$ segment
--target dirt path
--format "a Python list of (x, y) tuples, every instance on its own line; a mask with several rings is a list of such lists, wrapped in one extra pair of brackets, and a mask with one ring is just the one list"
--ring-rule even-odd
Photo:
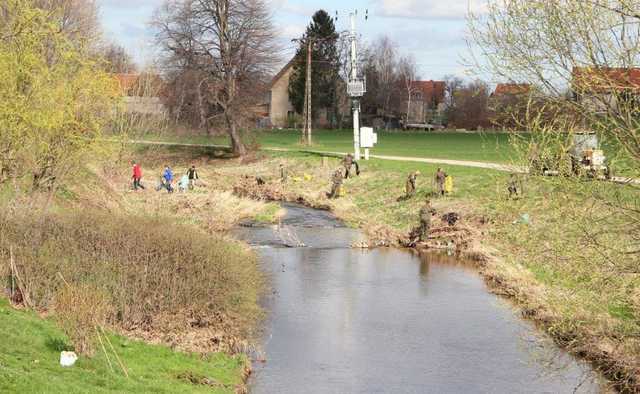
[[(433, 158), (425, 158), (401, 156), (381, 155), (373, 154), (369, 156), (374, 159), (397, 161), (427, 163), (459, 166), (488, 169), (497, 171), (526, 174), (529, 171), (527, 167), (509, 164), (460, 160)], [(203, 144), (178, 143), (154, 141), (133, 140), (129, 141), (134, 144), (170, 146), (208, 147), (217, 148), (230, 148), (225, 145)], [(270, 148), (259, 148), (264, 151), (285, 152), (297, 152), (332, 155), (343, 156), (348, 152), (326, 151), (320, 151), (304, 149), (296, 149), (272, 147)], [(624, 177), (617, 177), (613, 176), (610, 181), (623, 184), (631, 184), (640, 185), (640, 179), (636, 179)]]

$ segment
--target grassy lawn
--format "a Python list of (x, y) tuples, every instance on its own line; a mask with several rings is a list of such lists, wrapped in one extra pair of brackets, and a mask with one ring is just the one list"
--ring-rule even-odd
[[(509, 135), (502, 133), (460, 133), (456, 132), (440, 133), (397, 131), (378, 131), (378, 144), (372, 150), (372, 154), (414, 157), (439, 158), (504, 163), (511, 161), (513, 152), (509, 143)], [(311, 149), (319, 151), (327, 151), (350, 152), (353, 148), (353, 135), (351, 130), (316, 130), (313, 135), (314, 143)], [(299, 144), (300, 132), (295, 130), (278, 130), (280, 131), (255, 132), (256, 141), (263, 147), (271, 148), (275, 147), (297, 149), (303, 146)], [(224, 136), (211, 137), (201, 136), (155, 135), (151, 134), (144, 139), (159, 141), (206, 144), (215, 144), (228, 145), (228, 138)]]
[[(15, 310), (9, 306), (6, 300), (0, 298), (0, 328), (3, 337), (0, 343), (0, 392), (57, 392), (62, 393), (141, 392), (173, 393), (177, 392), (210, 393), (233, 393), (236, 385), (241, 383), (245, 361), (244, 357), (231, 357), (220, 354), (214, 354), (205, 358), (199, 356), (175, 352), (164, 346), (150, 345), (116, 336), (110, 336), (110, 340), (128, 371), (128, 379), (117, 366), (111, 371), (103, 353), (99, 351), (93, 358), (81, 357), (73, 367), (64, 368), (59, 365), (60, 351), (67, 349), (67, 340), (51, 321), (42, 319), (33, 313)], [(193, 384), (187, 378), (198, 381), (208, 377), (216, 386)], [(116, 362), (111, 354), (111, 363)]]

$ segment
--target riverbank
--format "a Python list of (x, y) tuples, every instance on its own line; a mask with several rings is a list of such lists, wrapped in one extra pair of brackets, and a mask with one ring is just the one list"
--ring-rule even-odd
[[(249, 374), (252, 333), (264, 316), (258, 304), (265, 283), (254, 252), (244, 244), (226, 235), (225, 231), (242, 219), (273, 221), (278, 209), (277, 205), (239, 198), (219, 187), (202, 183), (196, 191), (185, 193), (155, 192), (153, 182), (146, 182), (146, 190), (135, 193), (130, 188), (130, 157), (121, 157), (118, 165), (109, 159), (90, 162), (76, 178), (59, 189), (55, 195), (33, 193), (28, 195), (8, 186), (0, 192), (0, 277), (8, 278), (0, 293), (0, 332), (11, 333), (0, 352), (0, 391), (30, 391), (44, 387), (47, 380), (55, 380), (56, 391), (141, 391), (140, 387), (152, 387), (156, 391), (209, 392), (231, 393), (245, 391), (244, 383)], [(64, 370), (57, 364), (61, 350), (75, 350), (81, 358), (73, 368)], [(144, 170), (150, 180), (152, 156), (147, 155)], [(6, 301), (10, 299), (16, 308), (37, 311), (41, 316), (12, 309)], [(161, 155), (156, 169), (159, 173), (166, 162)], [(109, 337), (114, 347), (102, 341)]]
[[(5, 299), (0, 299), (0, 323), (3, 339), (0, 343), (0, 392), (63, 392), (67, 393), (142, 392), (231, 393), (244, 392), (244, 378), (250, 362), (242, 355), (230, 356), (220, 353), (211, 354), (205, 357), (174, 351), (166, 346), (152, 345), (108, 333), (111, 346), (108, 353), (99, 352), (92, 358), (81, 357), (73, 367), (63, 368), (59, 365), (60, 351), (69, 348), (68, 340), (62, 331), (51, 321), (28, 311), (13, 309)], [(120, 366), (119, 361), (125, 367), (124, 371)]]
[[(584, 191), (575, 190), (575, 203), (567, 204), (566, 194), (558, 194), (560, 185), (553, 179), (522, 179), (526, 193), (517, 200), (507, 200), (507, 174), (477, 169), (452, 167), (444, 169), (454, 176), (454, 193), (447, 198), (434, 200), (433, 204), (439, 215), (455, 211), (462, 219), (453, 227), (438, 219), (434, 220), (433, 239), (429, 241), (432, 249), (454, 240), (461, 255), (475, 260), (479, 270), (494, 292), (510, 298), (521, 308), (523, 316), (534, 321), (560, 345), (572, 353), (590, 361), (611, 380), (620, 391), (633, 391), (638, 389), (638, 285), (636, 276), (625, 274), (631, 267), (623, 260), (606, 264), (596, 256), (597, 249), (588, 247), (579, 236), (580, 227), (573, 221), (558, 219), (584, 215), (586, 225), (590, 217)], [(362, 175), (345, 181), (346, 196), (336, 200), (328, 200), (324, 194), (330, 189), (329, 175), (339, 164), (338, 158), (329, 158), (325, 168), (319, 155), (295, 153), (274, 153), (243, 162), (231, 161), (210, 161), (216, 170), (206, 170), (206, 160), (195, 163), (205, 170), (205, 182), (214, 182), (224, 191), (234, 190), (236, 196), (247, 197), (266, 203), (270, 201), (297, 201), (311, 207), (328, 209), (351, 226), (364, 229), (369, 238), (368, 246), (399, 245), (417, 222), (417, 213), (422, 203), (419, 197), (406, 201), (397, 201), (403, 192), (404, 180), (410, 171), (420, 170), (424, 177), (418, 178), (418, 197), (432, 191), (431, 175), (437, 167), (429, 164), (373, 161), (361, 163)], [(284, 165), (290, 176), (285, 186), (280, 184), (278, 173), (280, 163)], [(266, 185), (258, 185), (255, 177), (260, 177)], [(597, 187), (598, 183), (581, 185)]]
[[(446, 171), (454, 177), (454, 194), (443, 199), (434, 199), (433, 206), (438, 211), (429, 245), (431, 249), (443, 247), (453, 240), (460, 255), (475, 261), (480, 272), (494, 292), (510, 298), (521, 308), (523, 316), (534, 321), (560, 345), (574, 354), (592, 361), (622, 391), (637, 391), (638, 362), (637, 325), (638, 286), (633, 275), (621, 274), (631, 268), (605, 264), (581, 243), (573, 223), (558, 219), (580, 214), (581, 194), (577, 194), (574, 205), (557, 193), (559, 186), (554, 179), (522, 179), (525, 193), (517, 200), (506, 200), (508, 174), (476, 168), (448, 167)], [(71, 205), (79, 209), (89, 206), (113, 212), (150, 215), (168, 223), (178, 223), (210, 235), (221, 235), (245, 220), (275, 223), (281, 215), (277, 201), (294, 201), (312, 207), (330, 210), (350, 226), (363, 229), (369, 242), (357, 242), (356, 247), (401, 245), (412, 228), (418, 225), (418, 211), (423, 202), (421, 197), (433, 190), (432, 175), (438, 166), (425, 163), (409, 163), (374, 160), (361, 163), (362, 175), (345, 181), (345, 197), (329, 201), (325, 194), (330, 188), (330, 175), (339, 164), (339, 157), (322, 160), (321, 155), (299, 153), (273, 152), (239, 160), (228, 156), (224, 150), (215, 148), (144, 146), (127, 153), (126, 161), (135, 159), (142, 164), (147, 191), (130, 191), (128, 167), (112, 169), (108, 177), (99, 169), (93, 169), (83, 184), (68, 192)], [(169, 164), (180, 174), (192, 165), (197, 166), (201, 179), (194, 191), (170, 194), (151, 190), (165, 164)], [(402, 194), (407, 173), (421, 170), (416, 198), (404, 201), (398, 199)], [(188, 343), (188, 336), (145, 338), (163, 343)], [(451, 227), (438, 217), (449, 212), (456, 212), (462, 219)], [(279, 178), (279, 164), (284, 165), (289, 175), (287, 183), (282, 185)], [(580, 247), (590, 253), (576, 259), (575, 253)], [(200, 339), (221, 338), (207, 331)], [(189, 332), (188, 327), (176, 327), (176, 331)], [(248, 343), (241, 339), (237, 351)], [(595, 264), (585, 265), (585, 259), (592, 259)], [(265, 183), (258, 186), (257, 177)], [(529, 221), (521, 217), (529, 213)]]

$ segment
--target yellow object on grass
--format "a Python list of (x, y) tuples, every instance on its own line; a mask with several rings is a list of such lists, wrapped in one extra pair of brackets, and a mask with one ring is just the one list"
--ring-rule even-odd
[(444, 189), (446, 193), (451, 193), (453, 190), (453, 178), (452, 176), (448, 176), (445, 178)]
[(309, 174), (305, 173), (303, 176), (304, 180), (306, 181), (310, 181), (312, 178), (313, 177)]
[(341, 197), (344, 197), (346, 194), (346, 190), (342, 185), (339, 189), (338, 195)]
[(297, 183), (298, 181), (299, 183), (302, 179), (299, 177), (292, 177), (292, 180)]

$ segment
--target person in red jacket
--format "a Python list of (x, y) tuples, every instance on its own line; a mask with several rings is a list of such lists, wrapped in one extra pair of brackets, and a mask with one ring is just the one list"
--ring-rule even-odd
[(133, 176), (132, 174), (133, 184), (134, 190), (138, 190), (138, 188), (145, 189), (145, 187), (141, 184), (142, 172), (140, 165), (134, 161), (132, 162), (133, 166)]

